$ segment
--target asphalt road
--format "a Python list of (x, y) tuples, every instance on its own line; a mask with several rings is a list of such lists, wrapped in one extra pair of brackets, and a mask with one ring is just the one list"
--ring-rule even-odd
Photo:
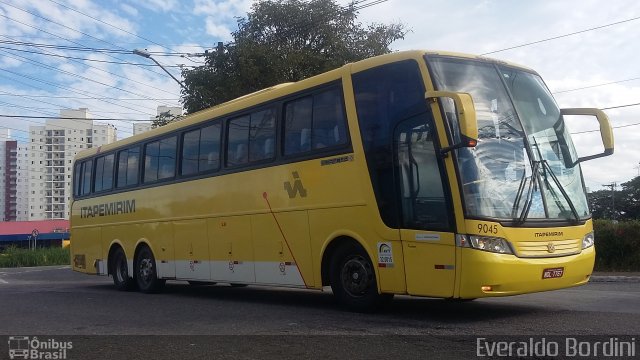
[[(423, 358), (426, 353), (432, 358), (457, 358), (475, 354), (477, 337), (525, 339), (529, 338), (598, 335), (606, 339), (616, 336), (631, 335), (640, 340), (640, 282), (598, 282), (577, 288), (505, 298), (480, 299), (462, 303), (436, 299), (397, 297), (386, 310), (375, 314), (361, 314), (346, 312), (337, 307), (330, 292), (258, 287), (235, 288), (225, 285), (193, 287), (183, 282), (169, 282), (163, 293), (151, 295), (113, 290), (111, 278), (91, 276), (72, 272), (68, 267), (0, 269), (0, 334), (6, 338), (18, 335), (39, 335), (40, 340), (54, 337), (72, 339), (77, 345), (69, 351), (67, 358), (156, 358), (195, 357), (244, 358), (299, 357), (330, 358), (387, 357), (391, 354), (400, 354), (407, 358)], [(0, 335), (0, 358), (8, 356), (7, 343)]]

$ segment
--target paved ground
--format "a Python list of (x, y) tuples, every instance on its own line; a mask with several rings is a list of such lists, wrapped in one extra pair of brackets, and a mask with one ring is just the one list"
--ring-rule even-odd
[[(165, 293), (152, 295), (113, 290), (110, 278), (85, 275), (72, 272), (66, 267), (0, 269), (0, 336), (40, 335), (41, 340), (54, 336), (73, 340), (77, 345), (71, 352), (96, 358), (141, 357), (196, 357), (203, 355), (227, 358), (271, 357), (282, 353), (317, 358), (380, 357), (400, 351), (404, 357), (424, 358), (425, 354), (455, 357), (476, 348), (477, 337), (515, 335), (520, 339), (536, 336), (608, 335), (604, 336), (640, 335), (640, 281), (625, 279), (619, 282), (600, 273), (597, 281), (578, 288), (506, 298), (481, 299), (463, 303), (434, 299), (397, 297), (387, 310), (376, 314), (354, 314), (336, 308), (331, 294), (312, 291), (258, 287), (234, 288), (224, 285), (193, 287), (181, 282), (168, 283)], [(7, 356), (6, 341), (0, 337), (0, 358)], [(111, 337), (94, 335), (136, 335)]]

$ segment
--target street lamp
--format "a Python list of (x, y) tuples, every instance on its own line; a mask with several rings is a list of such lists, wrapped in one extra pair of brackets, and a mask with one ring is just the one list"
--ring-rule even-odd
[(139, 49), (134, 49), (132, 53), (136, 55), (150, 59), (169, 75), (172, 78), (185, 90), (188, 90), (184, 84), (170, 73), (165, 67), (152, 57), (150, 53), (148, 51)]

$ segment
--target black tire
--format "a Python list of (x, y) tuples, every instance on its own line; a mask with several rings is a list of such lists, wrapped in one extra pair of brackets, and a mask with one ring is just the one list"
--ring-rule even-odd
[(230, 286), (233, 287), (238, 288), (247, 287), (248, 285), (249, 284), (235, 283), (230, 283)]
[(215, 285), (216, 283), (216, 282), (198, 281), (188, 281), (188, 284), (195, 287), (200, 286), (204, 286)]
[(135, 272), (134, 276), (139, 290), (144, 293), (155, 293), (160, 291), (165, 284), (165, 280), (157, 278), (156, 263), (153, 254), (147, 246), (143, 246), (139, 251), (135, 259), (134, 272)]
[(113, 278), (114, 285), (117, 290), (124, 291), (132, 290), (135, 286), (135, 284), (128, 272), (128, 266), (126, 256), (122, 248), (118, 247), (113, 253), (110, 260), (111, 264), (111, 274)]
[(393, 298), (393, 294), (379, 294), (378, 292), (375, 269), (366, 251), (359, 244), (346, 244), (337, 249), (331, 258), (330, 277), (331, 287), (334, 295), (339, 303), (351, 311), (360, 312), (371, 312), (376, 310), (387, 303)]

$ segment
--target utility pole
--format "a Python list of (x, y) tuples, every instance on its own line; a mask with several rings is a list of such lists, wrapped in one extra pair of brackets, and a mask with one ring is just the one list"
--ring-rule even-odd
[(618, 183), (614, 182), (610, 184), (604, 184), (603, 186), (612, 188), (611, 189), (612, 209), (612, 214), (611, 218), (612, 220), (616, 220), (615, 201), (615, 191)]

